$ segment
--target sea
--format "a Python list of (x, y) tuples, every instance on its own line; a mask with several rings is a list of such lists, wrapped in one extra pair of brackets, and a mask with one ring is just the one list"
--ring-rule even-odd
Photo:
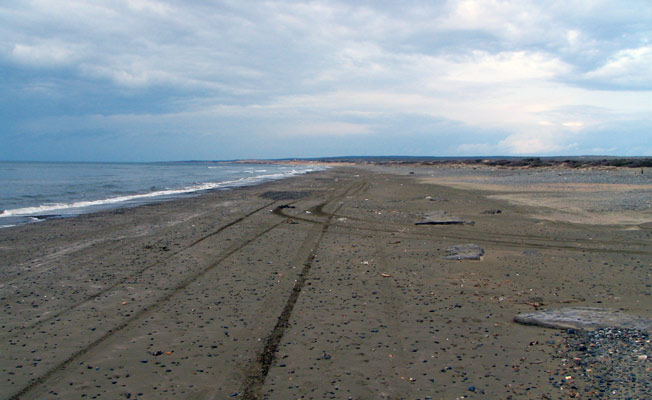
[(114, 208), (129, 207), (194, 195), (211, 190), (226, 190), (237, 187), (253, 185), (325, 169), (325, 167), (310, 165), (254, 164), (207, 162), (128, 163), (0, 162), (0, 229), (27, 223), (33, 223), (53, 218), (62, 218)]

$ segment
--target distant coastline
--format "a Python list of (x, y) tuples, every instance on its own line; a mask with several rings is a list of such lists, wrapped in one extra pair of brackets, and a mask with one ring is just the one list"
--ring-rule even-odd
[(321, 165), (361, 165), (410, 166), (415, 166), (476, 167), (529, 168), (557, 168), (586, 169), (623, 168), (652, 168), (652, 157), (584, 156), (528, 157), (421, 157), (395, 156), (345, 156), (343, 157), (303, 158), (262, 160), (253, 159), (228, 161), (228, 163), (257, 164)]

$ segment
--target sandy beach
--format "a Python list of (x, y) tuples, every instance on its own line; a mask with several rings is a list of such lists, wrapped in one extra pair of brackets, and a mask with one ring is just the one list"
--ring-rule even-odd
[[(147, 399), (462, 399), (652, 398), (651, 345), (646, 332), (637, 332), (638, 348), (601, 359), (577, 332), (514, 323), (516, 314), (569, 306), (606, 308), (647, 319), (652, 318), (652, 171), (617, 169), (608, 171), (429, 169), (337, 166), (329, 170), (258, 185), (150, 205), (47, 221), (0, 230), (0, 351), (0, 399), (142, 398)], [(479, 259), (458, 260), (446, 250), (455, 245), (475, 244), (484, 251)], [(462, 223), (415, 225), (433, 212)], [(613, 369), (628, 371), (626, 380)]]

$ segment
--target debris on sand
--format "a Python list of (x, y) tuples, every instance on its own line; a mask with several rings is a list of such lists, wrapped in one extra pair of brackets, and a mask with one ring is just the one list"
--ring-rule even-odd
[(441, 210), (435, 210), (437, 211), (430, 212), (424, 215), (421, 221), (415, 223), (415, 225), (447, 225), (462, 224), (474, 225), (474, 221), (468, 221), (458, 217), (450, 215), (445, 211)]
[(475, 244), (461, 244), (459, 245), (452, 246), (446, 249), (446, 255), (443, 259), (450, 260), (480, 260), (484, 254), (484, 249), (479, 246)]
[(498, 209), (490, 209), (482, 212), (482, 214), (487, 214), (491, 215), (500, 214), (502, 213), (502, 210)]

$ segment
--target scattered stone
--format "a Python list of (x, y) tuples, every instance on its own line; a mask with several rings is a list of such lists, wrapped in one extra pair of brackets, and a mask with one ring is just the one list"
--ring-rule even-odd
[(448, 199), (440, 197), (426, 196), (425, 199), (431, 201), (448, 201)]
[(450, 215), (445, 211), (441, 210), (438, 210), (425, 214), (421, 222), (416, 222), (415, 225), (442, 225), (465, 224), (474, 225), (474, 221), (468, 221), (455, 216)]
[(564, 329), (572, 329), (591, 330), (610, 327), (614, 327), (630, 329), (636, 329), (644, 331), (652, 331), (652, 320), (636, 317), (622, 313), (616, 310), (590, 307), (572, 307), (568, 308), (543, 310), (533, 313), (518, 314), (514, 319), (516, 322), (527, 325), (535, 325), (549, 328)]
[(480, 260), (484, 254), (484, 249), (479, 246), (475, 244), (461, 244), (459, 245), (452, 246), (446, 249), (446, 255), (443, 259), (450, 260)]
[(523, 303), (533, 307), (538, 310), (541, 307), (545, 305), (542, 298), (540, 297), (530, 297)]
[(647, 362), (647, 356), (652, 350), (652, 343), (649, 333), (634, 329), (626, 329), (613, 327), (591, 331), (577, 330), (567, 330), (566, 335), (566, 340), (558, 344), (558, 356), (573, 362), (564, 365), (565, 369), (556, 373), (563, 376), (573, 374), (573, 381), (553, 381), (553, 385), (562, 390), (566, 390), (570, 393), (576, 388), (582, 387), (588, 398), (599, 400), (604, 399), (638, 399), (649, 398), (652, 391), (652, 370)]
[(391, 275), (387, 273), (381, 273), (381, 275), (380, 273), (381, 277), (388, 278), (386, 277), (391, 277)]
[(489, 209), (491, 210), (486, 210), (481, 213), (484, 214), (489, 214), (491, 215), (500, 214), (503, 212), (499, 209)]

